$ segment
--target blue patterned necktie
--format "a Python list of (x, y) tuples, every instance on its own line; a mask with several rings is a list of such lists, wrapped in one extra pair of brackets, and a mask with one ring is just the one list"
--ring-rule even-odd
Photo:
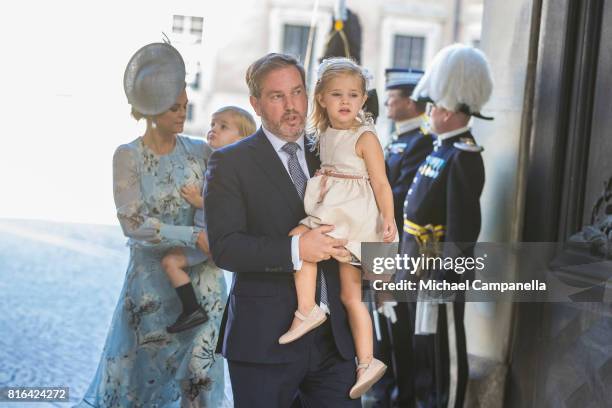
[(299, 148), (298, 144), (294, 142), (287, 142), (281, 149), (289, 155), (288, 163), (288, 167), (289, 173), (294, 184), (301, 199), (303, 199), (306, 188), (307, 178), (302, 169), (298, 160), (296, 152)]
[[(297, 150), (300, 148), (298, 144), (294, 142), (287, 142), (282, 148), (283, 151), (287, 153), (289, 157), (288, 162), (288, 169), (293, 183), (301, 199), (303, 199), (305, 193), (307, 181), (308, 180), (302, 169), (297, 157)], [(323, 272), (321, 269), (320, 278), (318, 284), (320, 288), (320, 303), (327, 308), (328, 302), (328, 298), (326, 280)]]

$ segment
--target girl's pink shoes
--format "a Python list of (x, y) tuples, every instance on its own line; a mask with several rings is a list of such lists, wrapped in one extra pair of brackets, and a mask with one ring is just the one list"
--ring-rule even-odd
[(302, 321), (297, 327), (288, 331), (279, 338), (279, 344), (286, 344), (297, 340), (305, 334), (323, 324), (327, 318), (326, 313), (317, 305), (315, 305), (309, 314), (305, 316), (298, 311), (295, 311), (295, 316)]
[(387, 368), (385, 364), (379, 360), (373, 358), (369, 364), (363, 363), (358, 364), (357, 369), (366, 369), (359, 377), (355, 384), (351, 389), (349, 394), (350, 398), (355, 399), (359, 398), (375, 384), (384, 374)]

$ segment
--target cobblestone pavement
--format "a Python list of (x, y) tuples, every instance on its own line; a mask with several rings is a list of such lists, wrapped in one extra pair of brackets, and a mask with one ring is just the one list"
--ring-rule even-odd
[(86, 390), (95, 372), (111, 318), (123, 281), (128, 259), (128, 252), (120, 227), (54, 223), (39, 221), (24, 221), (0, 219), (0, 387), (15, 386), (60, 386), (69, 387), (70, 403), (0, 403), (1, 407), (29, 407), (40, 408), (45, 406), (66, 407), (77, 403)]
[[(0, 219), (0, 387), (35, 386), (56, 386), (69, 387), (70, 403), (8, 403), (0, 401), (0, 407), (15, 408), (70, 407), (79, 402), (96, 370), (111, 319), (123, 281), (128, 259), (128, 249), (125, 245), (125, 239), (119, 227)], [(231, 387), (226, 369), (226, 395), (231, 406)]]
[[(59, 224), (36, 221), (24, 221), (0, 220), (0, 348), (0, 386), (68, 386), (71, 404), (48, 404), (52, 406), (70, 406), (82, 396), (95, 372), (110, 321), (121, 287), (127, 263), (128, 251), (124, 245), (125, 241), (118, 227)], [(40, 403), (18, 405), (41, 407)], [(4, 403), (10, 407), (16, 407), (14, 403)]]

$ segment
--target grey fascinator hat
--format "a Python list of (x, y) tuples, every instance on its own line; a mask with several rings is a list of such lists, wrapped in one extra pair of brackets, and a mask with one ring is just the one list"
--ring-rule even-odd
[(127, 65), (124, 75), (124, 90), (130, 105), (139, 112), (145, 115), (156, 115), (167, 111), (175, 102), (180, 93), (185, 87), (185, 64), (181, 55), (174, 47), (166, 43), (153, 43), (140, 48), (131, 58)]

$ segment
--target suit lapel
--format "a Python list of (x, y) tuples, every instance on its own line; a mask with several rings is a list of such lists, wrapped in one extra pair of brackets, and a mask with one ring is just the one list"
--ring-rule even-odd
[(292, 210), (296, 215), (301, 217), (303, 213), (303, 203), (299, 196), (295, 187), (287, 171), (277, 153), (263, 132), (260, 128), (254, 137), (251, 139), (250, 144), (254, 151), (253, 158), (265, 173), (270, 182), (276, 186), (283, 195)]

